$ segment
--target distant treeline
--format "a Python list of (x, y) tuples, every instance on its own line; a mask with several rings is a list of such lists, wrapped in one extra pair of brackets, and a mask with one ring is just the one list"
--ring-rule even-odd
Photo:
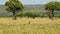
[[(25, 8), (24, 8), (23, 12), (21, 12), (22, 15), (24, 11), (24, 13), (28, 12), (31, 12), (35, 14), (39, 14), (41, 18), (43, 16), (44, 17), (48, 17), (46, 13), (45, 14), (46, 9), (45, 11), (45, 6), (43, 5), (24, 5)], [(5, 6), (4, 5), (0, 5), (0, 17), (12, 17), (12, 13), (11, 12), (9, 13), (5, 10)], [(54, 12), (55, 16), (53, 17), (60, 17), (60, 11), (56, 11)]]

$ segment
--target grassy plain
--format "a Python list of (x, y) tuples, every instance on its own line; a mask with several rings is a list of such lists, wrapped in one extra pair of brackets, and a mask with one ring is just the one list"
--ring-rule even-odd
[(17, 20), (12, 20), (12, 18), (0, 18), (0, 34), (60, 34), (60, 19), (58, 18), (57, 18), (53, 20), (46, 18), (34, 18), (36, 19), (30, 18), (17, 18)]

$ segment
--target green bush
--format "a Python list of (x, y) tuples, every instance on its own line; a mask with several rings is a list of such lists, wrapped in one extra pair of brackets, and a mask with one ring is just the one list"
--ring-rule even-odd
[(40, 14), (35, 13), (31, 12), (25, 12), (25, 16), (35, 18), (36, 17), (40, 17)]
[(60, 16), (57, 17), (60, 18)]
[(30, 17), (34, 16), (33, 15), (33, 13), (31, 12), (25, 12), (25, 16)]
[(25, 12), (20, 12), (18, 16), (21, 18), (24, 17), (32, 18), (39, 17), (44, 17), (44, 16), (38, 13), (28, 12), (29, 11)]
[(20, 12), (18, 16), (19, 17), (21, 18), (26, 16), (24, 14), (23, 12)]

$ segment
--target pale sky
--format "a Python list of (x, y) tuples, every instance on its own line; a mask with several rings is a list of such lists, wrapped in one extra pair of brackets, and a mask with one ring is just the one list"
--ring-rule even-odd
[[(48, 2), (55, 1), (60, 1), (60, 0), (21, 0), (19, 1), (23, 3), (21, 4), (27, 5), (38, 4), (44, 4)], [(7, 0), (0, 0), (0, 5), (4, 5)]]

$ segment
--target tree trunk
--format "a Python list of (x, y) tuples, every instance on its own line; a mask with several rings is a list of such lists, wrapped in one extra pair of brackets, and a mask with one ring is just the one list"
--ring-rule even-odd
[(13, 12), (13, 20), (17, 20), (16, 16), (16, 12)]
[(52, 17), (54, 17), (54, 10), (52, 10)]

